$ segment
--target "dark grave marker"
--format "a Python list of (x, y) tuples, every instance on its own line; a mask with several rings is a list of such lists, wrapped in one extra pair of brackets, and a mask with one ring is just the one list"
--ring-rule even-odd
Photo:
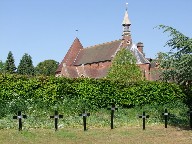
[(112, 104), (111, 108), (108, 108), (108, 110), (111, 110), (111, 129), (115, 128), (114, 127), (114, 123), (113, 125), (114, 119), (114, 114), (115, 110), (117, 110), (119, 109), (115, 107), (115, 104)]
[(148, 116), (150, 115), (145, 115), (145, 112), (142, 113), (144, 114), (138, 117), (143, 119), (143, 130), (145, 130), (145, 119), (150, 117)]
[(188, 110), (189, 116), (189, 123), (191, 130), (192, 128), (192, 110), (191, 108), (189, 112)]
[(13, 119), (18, 119), (19, 125), (18, 123), (19, 129), (20, 132), (22, 129), (22, 118), (27, 118), (27, 116), (26, 115), (22, 115), (20, 110), (19, 112), (18, 110), (18, 112), (17, 116), (13, 116)]
[(168, 118), (169, 114), (170, 115), (167, 110), (166, 108), (164, 113), (161, 114), (164, 116), (165, 120), (165, 128), (167, 128)]
[(59, 130), (58, 129), (58, 120), (59, 118), (63, 118), (63, 115), (59, 115), (57, 110), (56, 112), (55, 110), (55, 114), (52, 116), (50, 116), (50, 118), (54, 118), (55, 122), (55, 131)]
[(90, 113), (86, 113), (86, 111), (84, 109), (82, 114), (80, 114), (78, 115), (83, 117), (83, 118), (84, 131), (88, 130), (86, 128), (86, 119), (89, 115), (90, 117)]

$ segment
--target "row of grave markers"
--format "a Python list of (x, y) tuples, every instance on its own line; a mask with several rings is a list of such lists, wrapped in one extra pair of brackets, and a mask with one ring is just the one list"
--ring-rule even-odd
[[(21, 111), (18, 111), (18, 112), (17, 116), (13, 116), (13, 119), (18, 119), (19, 132), (20, 131), (22, 130), (22, 120), (23, 118), (27, 118), (27, 116), (26, 115), (22, 115)], [(56, 112), (55, 110), (55, 114), (52, 116), (50, 116), (50, 118), (54, 118), (55, 131), (59, 130), (58, 129), (58, 120), (61, 118), (63, 118), (63, 115), (59, 115), (57, 110)], [(113, 104), (111, 108), (108, 108), (108, 110), (111, 110), (111, 129), (115, 128), (114, 127), (114, 114), (115, 110), (118, 110), (118, 108), (116, 108), (114, 104)], [(91, 115), (89, 114), (91, 113), (87, 113), (84, 109), (82, 114), (80, 114), (78, 115), (83, 117), (83, 123), (84, 131), (86, 131), (87, 130), (86, 125), (86, 118)], [(143, 114), (138, 117), (143, 119), (143, 130), (145, 130), (146, 119), (149, 118), (149, 115), (146, 115), (144, 111)], [(167, 128), (168, 120), (168, 115), (169, 117), (170, 113), (169, 114), (166, 108), (164, 113), (161, 114), (164, 116), (165, 122), (165, 128)], [(192, 128), (192, 111), (189, 112), (190, 116), (190, 128)]]

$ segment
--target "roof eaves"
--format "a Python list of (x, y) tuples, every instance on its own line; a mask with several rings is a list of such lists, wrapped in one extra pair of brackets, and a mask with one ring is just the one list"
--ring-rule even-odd
[(74, 66), (78, 66), (91, 64), (96, 64), (104, 62), (110, 62), (112, 59), (108, 60), (100, 61), (88, 63), (75, 64), (74, 65)]

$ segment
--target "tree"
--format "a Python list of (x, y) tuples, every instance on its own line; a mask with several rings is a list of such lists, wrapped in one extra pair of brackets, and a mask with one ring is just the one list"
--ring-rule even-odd
[(25, 53), (20, 61), (17, 71), (18, 74), (25, 75), (34, 75), (34, 71), (35, 72), (31, 56)]
[(36, 66), (35, 71), (36, 71), (36, 75), (43, 75), (48, 76), (55, 75), (55, 72), (59, 64), (57, 61), (53, 60), (46, 60), (42, 62), (41, 62)]
[(114, 80), (124, 81), (128, 82), (142, 80), (142, 74), (139, 67), (136, 64), (136, 59), (131, 52), (124, 48), (117, 53), (113, 61), (112, 60), (112, 65), (107, 76), (107, 78)]
[(170, 39), (166, 42), (165, 46), (169, 46), (171, 48), (169, 52), (165, 55), (164, 55), (163, 59), (160, 64), (160, 67), (163, 69), (162, 78), (167, 81), (174, 81), (181, 85), (188, 86), (192, 85), (192, 39), (186, 36), (175, 29), (171, 27), (163, 25), (161, 25), (157, 28), (165, 30), (162, 32), (168, 32), (171, 39)]
[(10, 73), (11, 74), (15, 73), (16, 69), (15, 63), (13, 55), (11, 51), (9, 51), (6, 62), (5, 61), (4, 69), (6, 73)]
[(4, 71), (4, 67), (5, 63), (3, 63), (0, 59), (0, 73), (3, 73)]

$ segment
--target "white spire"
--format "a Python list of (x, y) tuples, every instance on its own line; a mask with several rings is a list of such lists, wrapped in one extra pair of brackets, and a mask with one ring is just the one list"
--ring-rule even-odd
[(122, 24), (123, 25), (131, 25), (131, 23), (128, 16), (128, 9), (127, 11), (128, 7), (128, 3), (126, 3), (126, 9), (124, 17)]

